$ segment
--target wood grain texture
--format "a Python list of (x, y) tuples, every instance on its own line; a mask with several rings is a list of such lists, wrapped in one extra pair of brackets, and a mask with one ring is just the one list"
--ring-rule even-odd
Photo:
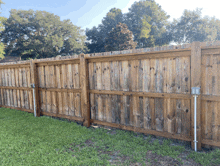
[(30, 67), (31, 77), (32, 75), (31, 80), (32, 84), (35, 84), (35, 102), (36, 112), (36, 116), (39, 117), (41, 112), (40, 109), (40, 105), (41, 107), (40, 102), (40, 98), (38, 89), (39, 85), (39, 78), (38, 71), (36, 66), (37, 65), (32, 62), (34, 61), (31, 61), (30, 63)]
[[(202, 62), (201, 47), (199, 42), (193, 42), (191, 47), (191, 87), (201, 87), (201, 66)], [(197, 120), (197, 142), (198, 140), (197, 146), (198, 150), (201, 150), (201, 139), (202, 141), (201, 134), (201, 97), (200, 95), (197, 99), (197, 116), (196, 114)], [(194, 111), (190, 111), (192, 112), (191, 125), (192, 129), (191, 127), (192, 137), (194, 134), (194, 127), (193, 129), (194, 123)], [(191, 110), (194, 110), (194, 99), (192, 96), (191, 103)], [(192, 147), (193, 148), (194, 148), (194, 144), (193, 139), (191, 143)]]
[(89, 76), (88, 67), (89, 67), (86, 59), (84, 54), (81, 54), (80, 57), (80, 67), (81, 65), (80, 72), (80, 86), (82, 90), (81, 97), (81, 107), (82, 117), (85, 118), (84, 126), (90, 127), (90, 122), (91, 116), (90, 111), (89, 94)]

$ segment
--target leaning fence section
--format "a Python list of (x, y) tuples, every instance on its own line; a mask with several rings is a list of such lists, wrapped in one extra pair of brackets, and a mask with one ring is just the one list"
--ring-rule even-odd
[[(91, 124), (97, 124), (150, 134), (170, 138), (189, 141), (194, 145), (194, 101), (191, 92), (191, 87), (201, 87), (201, 94), (198, 98), (197, 108), (197, 131), (198, 149), (205, 145), (220, 146), (220, 76), (219, 72), (220, 66), (220, 51), (219, 42), (211, 43), (205, 43), (195, 42), (191, 44), (180, 46), (168, 46), (162, 47), (120, 51), (81, 55), (73, 57), (64, 57), (20, 62), (16, 64), (8, 64), (0, 65), (0, 107), (12, 108), (30, 112), (34, 112), (34, 105), (36, 106), (37, 116), (44, 115), (59, 117), (80, 121), (87, 127)], [(32, 84), (35, 84), (35, 94), (33, 94)]]
[(13, 64), (15, 65), (0, 66), (0, 79), (1, 77), (0, 86), (1, 94), (0, 101), (0, 105), (3, 106), (10, 108), (14, 108), (19, 109), (24, 111), (33, 112), (33, 95), (31, 87), (30, 89), (31, 79), (30, 64)]
[(77, 120), (82, 120), (81, 103), (81, 98), (80, 75), (80, 62), (78, 58), (77, 58), (66, 61), (61, 61), (43, 62), (39, 62), (35, 63), (37, 71), (38, 78), (39, 100), (40, 110), (43, 115), (57, 116), (70, 117), (75, 117), (79, 119)]

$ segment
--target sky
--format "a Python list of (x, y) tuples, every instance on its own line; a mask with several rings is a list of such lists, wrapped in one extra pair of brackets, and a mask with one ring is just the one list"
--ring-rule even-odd
[[(1, 15), (8, 18), (10, 14), (10, 9), (18, 9), (27, 10), (31, 9), (36, 10), (44, 10), (48, 12), (53, 13), (56, 15), (60, 16), (61, 20), (70, 19), (73, 24), (81, 27), (82, 29), (91, 28), (94, 26), (98, 26), (101, 22), (101, 21), (106, 15), (109, 10), (114, 7), (121, 9), (123, 13), (127, 13), (129, 9), (134, 2), (140, 0), (3, 0), (5, 3), (5, 5), (2, 5), (2, 11)], [(202, 12), (203, 16), (207, 15), (211, 17), (215, 16), (216, 18), (220, 19), (219, 6), (215, 3), (219, 1), (213, 0), (204, 1), (198, 0), (186, 0), (182, 1), (172, 0), (155, 0), (170, 17), (170, 21), (180, 18), (184, 10), (184, 9), (193, 10), (197, 8), (203, 8)]]

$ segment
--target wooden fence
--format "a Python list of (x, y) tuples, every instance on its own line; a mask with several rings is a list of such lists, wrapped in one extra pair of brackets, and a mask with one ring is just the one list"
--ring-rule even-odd
[(201, 87), (201, 94), (198, 98), (197, 111), (197, 131), (198, 149), (205, 145), (220, 146), (220, 71), (220, 42), (208, 43), (193, 42), (195, 43), (179, 46), (171, 46), (110, 52), (91, 54), (82, 54), (76, 57), (67, 57), (44, 59), (18, 62), (15, 64), (9, 63), (0, 65), (0, 106), (24, 111), (33, 112), (34, 108), (33, 95), (31, 84), (35, 84), (35, 100), (37, 116), (46, 115), (81, 121), (88, 127), (93, 123), (149, 134), (192, 142), (192, 148), (194, 148), (193, 142), (194, 134), (194, 101), (191, 92), (191, 87)]

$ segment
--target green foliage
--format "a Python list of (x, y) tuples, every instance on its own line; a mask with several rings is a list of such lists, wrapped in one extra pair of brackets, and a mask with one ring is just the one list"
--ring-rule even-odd
[(89, 42), (87, 42), (86, 45), (87, 46), (89, 51), (87, 52), (91, 53), (100, 52), (104, 52), (104, 41), (105, 41), (102, 32), (101, 34), (99, 28), (97, 28), (94, 26), (93, 28), (89, 30), (90, 29), (86, 29), (87, 40), (91, 41)]
[[(63, 121), (51, 118), (46, 116), (36, 117), (31, 113), (5, 108), (0, 108), (0, 124), (1, 128), (0, 133), (0, 165), (61, 165), (110, 165), (110, 159), (116, 156), (126, 158), (125, 164), (119, 161), (119, 165), (126, 164), (131, 165), (134, 163), (141, 163), (144, 165), (145, 161), (151, 162), (151, 160), (146, 157), (146, 153), (149, 151), (158, 155), (165, 156), (169, 156), (181, 162), (181, 160), (178, 156), (185, 150), (183, 146), (171, 146), (172, 141), (165, 139), (161, 145), (157, 139), (153, 140), (149, 135), (146, 140), (143, 136), (139, 136), (133, 132), (121, 130), (116, 130), (116, 134), (112, 135), (109, 131), (103, 128), (98, 128), (96, 129), (83, 127), (73, 122), (69, 123), (67, 120)], [(193, 152), (188, 156), (198, 163), (205, 165), (220, 165), (220, 150), (216, 150), (208, 153), (197, 153)], [(160, 162), (159, 159), (154, 162)]]
[(133, 36), (132, 32), (127, 29), (127, 25), (122, 23), (120, 23), (115, 27), (117, 28), (112, 29), (112, 30), (108, 35), (106, 38), (105, 45), (105, 50), (108, 51), (113, 51), (124, 50), (131, 49), (135, 48), (135, 47), (137, 43), (133, 41)]
[(183, 15), (178, 19), (174, 19), (173, 22), (169, 22), (168, 20), (170, 16), (162, 9), (160, 5), (155, 2), (155, 0), (144, 0), (142, 1), (136, 2), (129, 8), (129, 12), (125, 14), (122, 14), (121, 10), (115, 8), (111, 9), (103, 19), (101, 24), (97, 27), (93, 27), (92, 29), (87, 29), (86, 34), (88, 42), (86, 44), (90, 50), (89, 53), (100, 52), (104, 52), (106, 47), (106, 42), (113, 28), (116, 28), (116, 26), (119, 22), (123, 23), (127, 25), (129, 30), (133, 33), (133, 40), (137, 43), (136, 48), (141, 48), (158, 46), (167, 45), (172, 41), (173, 41), (179, 44), (184, 43), (191, 43), (195, 41), (199, 41), (202, 42), (220, 40), (220, 20), (213, 17), (206, 17), (202, 18), (201, 9), (197, 9), (192, 11), (188, 10), (184, 10)]
[(97, 52), (102, 52), (107, 49), (104, 49), (106, 42), (106, 38), (109, 37), (109, 34), (112, 28), (116, 28), (116, 26), (119, 22), (127, 24), (129, 30), (133, 33), (134, 37), (134, 41), (137, 42), (137, 48), (144, 47), (151, 47), (157, 45), (163, 45), (168, 44), (171, 40), (171, 35), (167, 31), (166, 27), (170, 26), (169, 25), (168, 21), (167, 21), (169, 17), (154, 0), (146, 0), (144, 1), (136, 2), (132, 5), (127, 14), (122, 14), (121, 10), (115, 8), (111, 9), (103, 19), (101, 24), (97, 27), (93, 27), (92, 29), (87, 29), (86, 32), (87, 40), (91, 41), (87, 43), (90, 53)]
[(5, 55), (4, 49), (5, 47), (3, 43), (0, 43), (0, 59), (4, 59), (4, 53)]
[(4, 24), (7, 20), (7, 18), (5, 17), (0, 17), (0, 31), (3, 31), (4, 29)]
[(4, 24), (6, 29), (1, 33), (1, 37), (2, 37), (5, 44), (7, 43), (6, 49), (6, 53), (9, 55), (15, 53), (24, 58), (43, 58), (56, 56), (63, 53), (69, 53), (71, 54), (76, 53), (80, 53), (86, 50), (84, 42), (86, 37), (82, 35), (83, 31), (78, 27), (72, 24), (69, 19), (61, 21), (59, 16), (53, 14), (45, 11), (22, 10), (18, 10), (12, 9), (10, 12), (10, 16)]
[(141, 28), (140, 38), (149, 38), (150, 37), (151, 25), (150, 25), (148, 20), (150, 19), (146, 19), (146, 16), (144, 16), (142, 20), (142, 30)]
[(194, 41), (204, 41), (206, 36), (203, 32), (203, 30), (202, 28), (205, 23), (201, 16), (202, 16), (201, 10), (203, 9), (197, 9), (193, 11), (188, 10), (184, 10), (183, 14), (180, 19), (176, 20), (175, 18), (172, 24), (173, 38), (174, 41), (180, 44), (181, 43), (191, 43)]
[(216, 149), (216, 150), (209, 153), (202, 153), (192, 152), (188, 157), (193, 159), (194, 160), (198, 163), (199, 163), (204, 166), (215, 165), (220, 165), (220, 150), (218, 149)]
[(123, 15), (121, 10), (116, 8), (112, 8), (106, 15), (107, 16), (103, 18), (102, 23), (98, 27), (94, 27), (91, 29), (86, 29), (86, 34), (88, 42), (89, 41), (91, 41), (87, 43), (88, 49), (90, 50), (89, 53), (100, 52), (104, 52), (105, 50), (105, 39), (113, 28), (115, 28), (118, 23), (121, 22), (122, 24), (123, 20)]
[(183, 15), (178, 19), (174, 19), (170, 28), (172, 32), (174, 42), (177, 42), (178, 44), (185, 43), (191, 43), (194, 41), (198, 41), (203, 42), (220, 40), (220, 20), (217, 19), (213, 17), (212, 18), (205, 16), (207, 17), (202, 17), (202, 9), (197, 8), (197, 9), (192, 11), (190, 10), (184, 10)]
[(108, 36), (108, 34), (112, 29), (116, 27), (116, 26), (120, 21), (122, 24), (123, 20), (123, 15), (121, 10), (116, 8), (112, 8), (107, 14), (106, 17), (103, 18), (102, 23), (100, 26), (100, 31), (104, 36), (104, 38)]
[(168, 19), (169, 19), (169, 15), (167, 15), (165, 11), (162, 10), (161, 6), (160, 6), (153, 0), (143, 0), (145, 1), (136, 2), (132, 5), (128, 12), (125, 16), (125, 22), (128, 26), (129, 30), (133, 31), (134, 37), (134, 41), (138, 42), (137, 48), (144, 47), (151, 47), (157, 45), (161, 45), (168, 44), (171, 40), (170, 35), (167, 33), (166, 28), (169, 24)]
[(211, 17), (204, 17), (203, 20), (206, 23), (202, 26), (203, 30), (203, 34), (204, 33), (206, 37), (204, 41), (213, 41), (220, 40), (220, 20), (215, 18), (216, 17), (209, 18)]
[[(4, 59), (5, 51), (4, 52), (5, 48), (5, 47), (3, 43), (1, 41), (0, 44), (0, 59)], [(6, 22), (7, 18), (4, 17), (0, 17), (0, 33), (3, 29), (4, 31), (4, 25), (2, 25)], [(6, 4), (1, 0), (0, 1), (0, 7), (1, 5), (2, 4)]]

